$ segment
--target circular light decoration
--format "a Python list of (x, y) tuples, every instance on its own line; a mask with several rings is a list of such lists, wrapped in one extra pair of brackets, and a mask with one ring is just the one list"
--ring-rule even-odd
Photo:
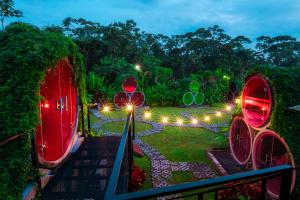
[(194, 100), (194, 96), (192, 92), (188, 92), (184, 94), (183, 98), (183, 102), (186, 106), (190, 106), (193, 102)]
[(241, 165), (245, 165), (249, 160), (251, 156), (251, 152), (253, 139), (253, 134), (251, 129), (242, 117), (238, 116), (234, 118), (230, 128), (229, 137), (229, 141), (232, 157)]
[[(257, 134), (254, 140), (252, 152), (252, 161), (254, 169), (261, 169), (273, 167), (286, 164), (293, 165), (291, 166), (295, 167), (295, 163), (292, 155), (286, 142), (278, 134), (273, 131), (269, 130), (264, 130)], [(268, 179), (267, 184), (267, 189), (270, 195), (275, 198), (279, 198), (280, 190), (281, 177), (276, 177), (271, 179)], [(296, 176), (296, 172), (294, 169), (292, 176), (291, 181), (291, 186), (290, 191), (292, 191), (295, 183)]]
[(130, 102), (136, 107), (140, 107), (143, 106), (145, 99), (144, 93), (139, 91), (138, 92), (134, 92), (131, 96), (130, 98)]
[(116, 106), (116, 107), (120, 108), (126, 106), (129, 102), (130, 99), (129, 98), (128, 94), (124, 92), (121, 92), (117, 93), (114, 97), (114, 102)]
[(200, 87), (200, 83), (197, 81), (192, 81), (189, 86), (191, 92), (196, 93), (199, 91)]
[(271, 114), (272, 104), (272, 97), (271, 88), (270, 88), (268, 83), (265, 78), (259, 75), (254, 75), (249, 78), (246, 82), (243, 88), (242, 95), (242, 111), (246, 121), (248, 124), (256, 128), (260, 128), (266, 125), (269, 120), (270, 112)]
[(124, 91), (124, 92), (128, 93), (132, 93), (136, 91), (137, 87), (137, 83), (134, 77), (130, 76), (132, 77), (126, 78), (123, 82), (122, 87)]
[(194, 103), (197, 105), (202, 105), (204, 101), (204, 93), (202, 92), (197, 92), (194, 97)]

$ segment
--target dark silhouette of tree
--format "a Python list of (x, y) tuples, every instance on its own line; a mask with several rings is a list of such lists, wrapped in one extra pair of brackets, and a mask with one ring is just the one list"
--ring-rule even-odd
[(0, 18), (2, 29), (4, 29), (4, 20), (7, 18), (13, 17), (17, 17), (18, 18), (23, 17), (23, 13), (21, 11), (14, 8), (14, 4), (13, 0), (0, 0)]

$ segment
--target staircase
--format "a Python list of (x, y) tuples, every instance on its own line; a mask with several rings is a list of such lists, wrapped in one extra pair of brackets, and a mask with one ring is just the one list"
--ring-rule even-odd
[[(117, 136), (108, 136), (104, 137), (88, 137), (77, 151), (78, 152), (73, 153), (62, 166), (58, 168), (53, 179), (49, 183), (42, 191), (41, 199), (103, 199), (106, 190), (113, 166), (113, 165), (120, 141), (121, 137)], [(117, 188), (118, 193), (128, 192), (128, 166), (125, 164), (122, 169)], [(123, 159), (126, 161), (127, 157)]]

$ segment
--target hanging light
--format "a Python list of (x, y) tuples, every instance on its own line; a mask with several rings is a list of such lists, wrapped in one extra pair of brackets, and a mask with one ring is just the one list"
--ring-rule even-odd
[(136, 63), (135, 68), (137, 71), (141, 71), (141, 67), (138, 63), (137, 65)]

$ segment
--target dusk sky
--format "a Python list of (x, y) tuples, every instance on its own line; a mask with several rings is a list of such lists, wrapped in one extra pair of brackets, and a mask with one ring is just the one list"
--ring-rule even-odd
[(272, 36), (285, 34), (300, 38), (300, 0), (230, 0), (132, 0), (34, 0), (15, 0), (15, 7), (23, 11), (24, 17), (21, 21), (29, 22), (37, 26), (56, 25), (60, 25), (63, 19), (67, 17), (79, 18), (79, 17), (106, 25), (112, 22), (124, 21), (128, 19), (132, 19), (138, 23), (138, 27), (142, 30), (153, 33), (162, 33), (168, 35), (182, 34), (190, 31), (194, 31), (198, 28), (212, 26), (216, 24), (225, 30), (230, 36), (244, 35), (250, 37), (252, 40), (261, 35), (270, 35)]

